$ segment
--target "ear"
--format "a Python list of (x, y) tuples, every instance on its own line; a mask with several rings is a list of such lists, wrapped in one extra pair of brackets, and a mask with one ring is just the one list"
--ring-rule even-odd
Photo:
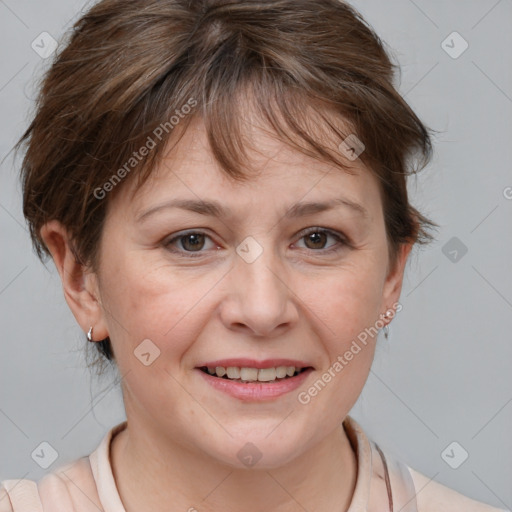
[(394, 305), (399, 302), (402, 286), (405, 267), (408, 257), (413, 246), (413, 243), (405, 243), (400, 246), (394, 268), (390, 268), (384, 284), (381, 307), (382, 314), (385, 314), (386, 311), (390, 309), (396, 310)]
[(78, 263), (71, 249), (70, 239), (65, 227), (58, 220), (51, 220), (41, 228), (40, 233), (52, 256), (53, 260), (61, 278), (65, 299), (75, 318), (84, 332), (88, 332), (90, 326), (93, 326), (93, 340), (101, 340), (107, 337), (108, 333), (104, 319), (102, 306), (99, 293), (98, 276), (82, 265)]

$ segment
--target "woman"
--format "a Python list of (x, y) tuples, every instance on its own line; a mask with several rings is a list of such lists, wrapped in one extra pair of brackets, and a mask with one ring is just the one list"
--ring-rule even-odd
[(65, 298), (79, 325), (104, 359), (114, 362), (120, 374), (127, 420), (111, 429), (93, 453), (49, 474), (40, 481), (4, 480), (0, 511), (138, 510), (281, 511), (498, 511), (435, 482), (380, 449), (348, 414), (361, 392), (370, 371), (378, 334), (401, 308), (399, 300), (405, 264), (414, 244), (432, 240), (427, 228), (436, 226), (408, 203), (406, 175), (429, 160), (432, 146), (428, 131), (392, 86), (393, 67), (377, 36), (352, 7), (334, 0), (266, 1), (103, 0), (82, 17), (45, 78), (36, 115), (20, 142), (27, 147), (22, 169), (25, 213), (38, 256), (52, 256), (62, 281)]

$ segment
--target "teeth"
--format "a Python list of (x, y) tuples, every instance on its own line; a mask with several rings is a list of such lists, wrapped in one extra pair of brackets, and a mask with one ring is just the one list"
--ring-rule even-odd
[(254, 381), (258, 380), (258, 373), (259, 373), (257, 368), (241, 368), (240, 371), (240, 379), (244, 381)]
[(215, 375), (219, 377), (223, 377), (225, 376), (230, 379), (239, 380), (246, 382), (253, 382), (257, 381), (262, 382), (269, 382), (288, 377), (292, 377), (296, 371), (302, 370), (293, 366), (281, 366), (274, 368), (268, 368), (262, 369), (245, 367), (241, 368), (237, 367), (208, 367), (207, 370), (210, 375)]
[[(239, 379), (240, 377), (240, 369), (236, 367), (228, 367), (226, 371), (227, 375), (228, 378), (233, 379)], [(221, 370), (224, 370), (224, 368), (220, 367)]]
[(276, 378), (276, 369), (274, 368), (269, 368), (265, 369), (261, 369), (259, 370), (257, 375), (258, 381), (263, 381), (267, 382), (270, 381), (274, 381)]
[(281, 366), (276, 368), (276, 377), (279, 378), (283, 378), (287, 376), (287, 367)]

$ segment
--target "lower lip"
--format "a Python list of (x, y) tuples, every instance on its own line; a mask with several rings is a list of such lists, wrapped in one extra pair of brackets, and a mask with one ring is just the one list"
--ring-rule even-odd
[(216, 389), (244, 401), (262, 401), (275, 398), (290, 392), (298, 388), (305, 380), (314, 369), (308, 368), (296, 376), (287, 378), (279, 381), (267, 382), (244, 382), (215, 377), (197, 368), (195, 369), (202, 375), (206, 382)]

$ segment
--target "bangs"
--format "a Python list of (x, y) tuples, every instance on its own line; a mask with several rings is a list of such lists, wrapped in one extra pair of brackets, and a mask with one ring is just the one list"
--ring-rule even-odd
[[(353, 173), (354, 167), (340, 149), (340, 145), (349, 135), (359, 138), (351, 122), (338, 111), (339, 105), (326, 99), (306, 95), (302, 90), (276, 80), (264, 73), (240, 78), (240, 82), (230, 87), (224, 87), (222, 81), (223, 71), (215, 67), (208, 87), (202, 91), (187, 91), (181, 100), (183, 106), (191, 98), (201, 98), (193, 113), (184, 118), (172, 131), (164, 137), (135, 175), (137, 182), (134, 191), (140, 188), (179, 142), (194, 119), (200, 118), (204, 124), (207, 139), (213, 156), (226, 175), (239, 182), (244, 182), (252, 178), (250, 151), (258, 152), (259, 148), (254, 146), (252, 134), (257, 129), (311, 158), (331, 164), (348, 173)], [(161, 119), (170, 119), (170, 113), (180, 109), (175, 102)], [(370, 160), (363, 152), (358, 157), (367, 166)], [(140, 139), (144, 139), (149, 135), (145, 134)]]

